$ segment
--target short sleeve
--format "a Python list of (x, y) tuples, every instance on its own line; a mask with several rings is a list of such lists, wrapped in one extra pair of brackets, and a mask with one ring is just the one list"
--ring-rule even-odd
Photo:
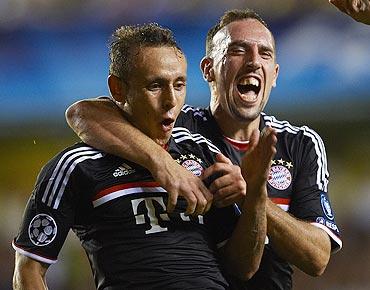
[[(39, 175), (34, 189), (28, 201), (19, 230), (19, 233), (13, 241), (12, 245), (15, 250), (24, 255), (41, 262), (50, 264), (56, 262), (58, 254), (62, 247), (70, 228), (73, 224), (75, 215), (75, 208), (74, 181), (76, 177), (72, 172), (67, 180), (62, 175), (55, 174), (58, 169), (58, 164), (59, 158), (53, 158), (41, 171)], [(67, 181), (67, 185), (62, 182)]]
[(332, 243), (332, 252), (338, 251), (342, 246), (339, 229), (335, 221), (335, 216), (330, 201), (328, 191), (328, 179), (329, 177), (326, 152), (323, 141), (318, 134), (311, 130), (303, 139), (299, 172), (293, 186), (293, 194), (289, 212), (297, 218), (311, 222), (315, 226), (321, 228), (328, 233)]

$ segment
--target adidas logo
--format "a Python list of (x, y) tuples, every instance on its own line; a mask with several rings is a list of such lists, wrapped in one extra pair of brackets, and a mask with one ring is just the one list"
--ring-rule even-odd
[(135, 168), (134, 170), (132, 167), (125, 163), (124, 163), (114, 171), (113, 176), (116, 177), (129, 175), (135, 172)]

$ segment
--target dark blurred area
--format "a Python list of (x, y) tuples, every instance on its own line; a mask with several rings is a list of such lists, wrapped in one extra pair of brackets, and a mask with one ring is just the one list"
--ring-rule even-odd
[[(67, 126), (64, 117), (65, 108), (76, 100), (108, 93), (106, 82), (108, 67), (108, 43), (112, 31), (120, 25), (148, 22), (157, 22), (172, 29), (189, 60), (187, 103), (206, 107), (209, 100), (208, 88), (200, 73), (199, 64), (204, 52), (204, 42), (207, 31), (226, 9), (249, 7), (258, 11), (269, 24), (275, 36), (280, 70), (277, 87), (273, 90), (266, 111), (297, 125), (308, 125), (319, 133), (325, 141), (329, 163), (330, 181), (329, 193), (343, 237), (343, 250), (333, 256), (325, 273), (320, 277), (310, 277), (296, 269), (294, 289), (357, 290), (370, 289), (370, 109), (370, 27), (356, 22), (339, 12), (326, 1), (272, 0), (247, 1), (153, 0), (89, 0), (0, 0), (0, 213), (0, 261), (4, 264), (0, 269), (0, 290), (10, 289), (14, 262), (14, 253), (10, 244), (17, 231), (25, 205), (38, 173), (45, 162), (62, 149), (79, 140)], [(90, 267), (78, 241), (71, 232), (56, 265), (51, 266), (47, 275), (49, 289), (94, 289)]]

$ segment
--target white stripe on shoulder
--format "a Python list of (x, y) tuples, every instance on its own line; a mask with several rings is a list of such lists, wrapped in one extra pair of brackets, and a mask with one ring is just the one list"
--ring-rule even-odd
[[(62, 195), (63, 195), (66, 184), (67, 185), (70, 175), (78, 163), (82, 162), (88, 159), (96, 159), (100, 158), (104, 156), (101, 151), (87, 146), (83, 146), (85, 147), (81, 147), (66, 151), (60, 158), (50, 177), (42, 198), (42, 202), (47, 203), (48, 206), (52, 206), (55, 210), (58, 206)], [(53, 202), (55, 195), (57, 195), (57, 199)]]
[(313, 130), (306, 126), (299, 127), (291, 125), (288, 121), (281, 121), (277, 120), (274, 116), (269, 116), (262, 114), (266, 125), (271, 127), (275, 129), (279, 133), (285, 131), (294, 134), (301, 132), (306, 136), (310, 138), (314, 145), (315, 151), (317, 155), (317, 160), (318, 170), (316, 174), (316, 182), (320, 190), (327, 192), (328, 188), (328, 182), (329, 174), (328, 170), (326, 152), (324, 144), (320, 136)]
[(175, 143), (179, 143), (186, 140), (191, 140), (198, 144), (200, 144), (205, 143), (210, 151), (214, 152), (215, 153), (220, 153), (221, 151), (215, 145), (211, 143), (212, 142), (200, 134), (196, 133), (192, 133), (187, 129), (183, 127), (174, 127), (172, 134), (172, 138), (173, 136)]
[(202, 118), (205, 118), (205, 114), (203, 109), (198, 107), (193, 107), (189, 105), (185, 104), (182, 108), (181, 111), (184, 113), (193, 112), (193, 116), (198, 116)]

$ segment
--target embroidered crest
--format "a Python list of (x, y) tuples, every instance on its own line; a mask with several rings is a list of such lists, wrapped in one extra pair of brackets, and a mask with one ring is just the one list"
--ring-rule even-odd
[(283, 190), (287, 189), (290, 185), (292, 181), (292, 177), (290, 172), (285, 166), (281, 165), (276, 165), (271, 167), (268, 179), (268, 183), (274, 188), (279, 190)]
[(53, 218), (46, 214), (37, 214), (31, 221), (29, 225), (28, 231), (29, 237), (32, 243), (37, 246), (45, 246), (51, 243), (55, 239), (57, 232), (57, 226)]
[(198, 158), (193, 154), (187, 154), (185, 155), (181, 155), (176, 161), (184, 167), (191, 172), (196, 176), (200, 176), (204, 170), (200, 163), (204, 162), (199, 158)]

